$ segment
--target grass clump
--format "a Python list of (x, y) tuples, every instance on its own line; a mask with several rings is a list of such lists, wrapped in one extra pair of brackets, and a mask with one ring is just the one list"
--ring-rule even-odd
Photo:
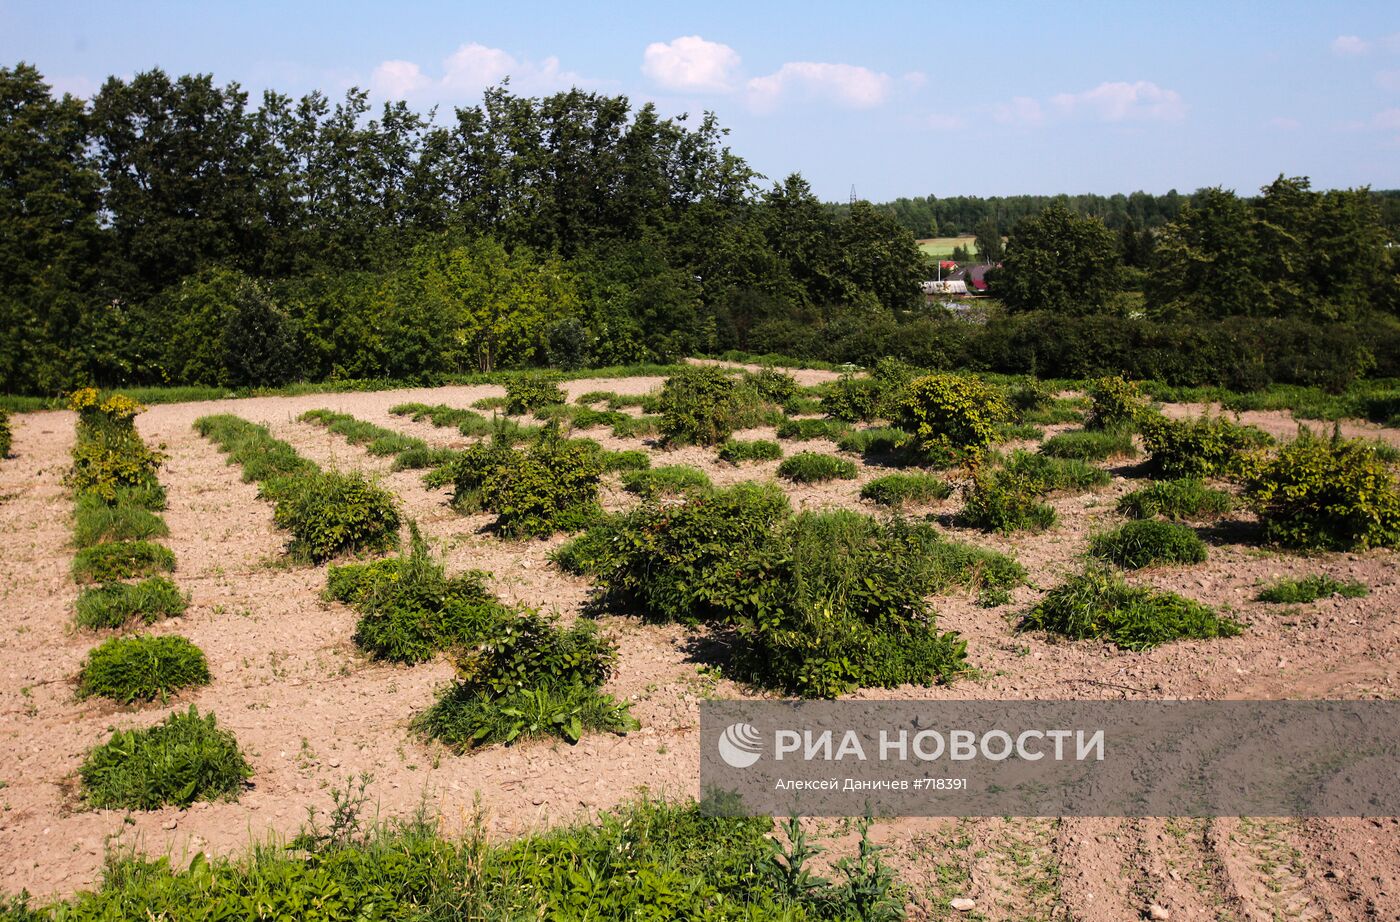
[(639, 417), (624, 415), (612, 424), (612, 433), (615, 438), (637, 438), (656, 434), (659, 430), (660, 417), (653, 415), (646, 415)]
[(717, 451), (718, 458), (731, 464), (738, 465), (745, 461), (764, 461), (781, 459), (783, 455), (782, 447), (776, 441), (764, 440), (741, 440), (729, 439), (721, 443)]
[(838, 440), (838, 450), (860, 454), (868, 458), (875, 458), (899, 464), (913, 464), (919, 460), (911, 449), (911, 439), (908, 433), (894, 427), (879, 427), (848, 432)]
[(389, 412), (394, 415), (407, 416), (416, 422), (427, 420), (437, 428), (457, 428), (463, 436), (483, 435), (491, 431), (491, 422), (481, 414), (472, 410), (452, 407), (444, 404), (431, 405), (420, 403), (404, 403), (392, 407)]
[(369, 454), (376, 456), (398, 455), (410, 451), (427, 451), (428, 447), (423, 440), (401, 434), (350, 415), (325, 409), (313, 409), (302, 414), (301, 421), (319, 425), (344, 437), (350, 444), (364, 447)]
[(861, 497), (878, 505), (894, 508), (899, 508), (911, 503), (929, 503), (948, 498), (952, 492), (952, 487), (944, 480), (931, 474), (922, 473), (899, 473), (887, 475), (868, 482), (861, 490)]
[(1130, 522), (1108, 532), (1097, 535), (1091, 540), (1089, 551), (1091, 556), (1114, 563), (1127, 570), (1162, 564), (1191, 564), (1205, 561), (1208, 553), (1207, 547), (1194, 530), (1179, 524), (1150, 519), (1143, 519)]
[(231, 733), (218, 727), (214, 715), (200, 716), (192, 704), (187, 712), (173, 712), (163, 723), (147, 729), (116, 731), (108, 742), (90, 752), (79, 770), (85, 803), (93, 809), (153, 810), (168, 805), (186, 807), (197, 801), (234, 799), (252, 771)]
[(811, 483), (828, 481), (834, 479), (854, 479), (857, 475), (857, 468), (853, 462), (831, 455), (812, 452), (800, 452), (785, 459), (779, 466), (777, 472), (779, 476), (797, 483)]
[(77, 497), (74, 516), (74, 544), (83, 549), (103, 542), (138, 541), (168, 536), (169, 530), (163, 519), (150, 508), (151, 498), (146, 491), (135, 491), (125, 488), (114, 492), (112, 502), (94, 493), (84, 493)]
[(479, 642), (492, 624), (510, 613), (486, 588), (486, 573), (471, 570), (448, 578), (441, 563), (433, 559), (416, 525), (412, 525), (409, 552), (398, 557), (366, 563), (329, 567), (326, 597), (352, 605), (361, 615), (354, 637), (358, 646), (374, 659), (403, 663), (415, 663), (429, 660), (436, 652)]
[(114, 637), (90, 651), (79, 674), (78, 693), (80, 697), (101, 696), (123, 703), (162, 699), (178, 689), (208, 684), (211, 679), (204, 653), (183, 636), (143, 636)]
[(122, 541), (98, 544), (79, 550), (74, 558), (71, 569), (74, 580), (78, 582), (107, 582), (174, 571), (176, 558), (170, 549), (161, 545), (145, 541)]
[(108, 583), (84, 590), (76, 603), (76, 623), (81, 627), (96, 629), (119, 628), (138, 620), (145, 624), (184, 613), (187, 606), (187, 599), (173, 582), (162, 576), (153, 576), (136, 583)]
[(1357, 580), (1342, 581), (1325, 574), (1316, 574), (1296, 579), (1282, 579), (1264, 588), (1255, 597), (1257, 601), (1279, 604), (1303, 604), (1336, 596), (1344, 598), (1363, 598), (1369, 595), (1369, 587)]
[(480, 398), (473, 402), (471, 406), (476, 409), (484, 411), (501, 410), (505, 408), (507, 404), (507, 398), (503, 396), (493, 396), (489, 397)]
[(693, 492), (703, 492), (713, 489), (713, 484), (705, 472), (691, 466), (673, 465), (626, 473), (622, 479), (623, 487), (627, 492), (647, 498), (682, 495)]
[(506, 392), (504, 406), (505, 411), (513, 416), (567, 403), (567, 396), (560, 386), (562, 376), (549, 372), (525, 372), (512, 377), (504, 383)]
[(1290, 546), (1313, 549), (1342, 550), (1400, 546), (1400, 486), (1394, 469), (1366, 440), (1322, 439), (1302, 429), (1298, 438), (1284, 446), (1274, 457), (1259, 465), (1246, 482), (1245, 496), (1258, 515), (1270, 540)]
[(776, 432), (778, 439), (802, 441), (824, 438), (836, 441), (849, 432), (851, 428), (845, 423), (837, 420), (817, 418), (806, 418), (804, 419), (784, 419), (777, 427)]
[(220, 414), (198, 418), (194, 425), (199, 434), (215, 443), (228, 457), (229, 463), (238, 465), (243, 469), (243, 481), (261, 483), (281, 477), (312, 474), (319, 470), (314, 463), (298, 454), (290, 444), (272, 437), (267, 427), (251, 423), (231, 414)]
[(1209, 519), (1229, 513), (1234, 505), (1234, 499), (1229, 493), (1208, 487), (1202, 480), (1195, 478), (1156, 481), (1121, 497), (1117, 505), (1118, 513), (1137, 519), (1146, 519), (1160, 516), (1173, 521)]
[(1135, 457), (1138, 452), (1133, 440), (1133, 430), (1121, 427), (1113, 429), (1087, 429), (1060, 433), (1045, 441), (1039, 448), (1040, 453), (1052, 457), (1085, 461), (1103, 461), (1111, 459)]
[(1089, 568), (1057, 585), (1021, 619), (1019, 631), (1042, 630), (1075, 639), (1097, 638), (1111, 641), (1125, 650), (1145, 650), (1170, 641), (1185, 638), (1202, 639), (1235, 636), (1243, 630), (1239, 623), (1202, 604), (1175, 594), (1130, 586), (1119, 572), (1104, 568)]

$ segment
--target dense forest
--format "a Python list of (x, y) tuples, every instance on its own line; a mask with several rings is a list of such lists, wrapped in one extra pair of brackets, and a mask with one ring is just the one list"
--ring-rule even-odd
[(1304, 180), (1283, 178), (1252, 199), (1214, 188), (1191, 195), (940, 200), (930, 220), (1009, 225), (1004, 267), (993, 278), (1003, 304), (971, 323), (920, 296), (927, 266), (906, 218), (896, 206), (824, 205), (798, 174), (770, 182), (729, 149), (716, 118), (662, 118), (653, 106), (579, 90), (530, 99), (497, 85), (475, 106), (419, 114), (400, 102), (374, 107), (358, 89), (335, 101), (315, 92), (298, 100), (269, 91), (255, 105), (241, 88), (203, 75), (172, 77), (158, 70), (108, 80), (90, 100), (55, 96), (35, 67), (0, 68), (0, 391), (49, 394), (81, 384), (275, 385), (295, 379), (388, 379), (430, 382), (469, 372), (547, 364), (567, 368), (657, 360), (735, 349), (865, 363), (890, 354), (921, 364), (1075, 375), (1111, 370), (1187, 383), (1342, 383), (1367, 372), (1395, 374), (1400, 357), (1392, 199), (1365, 190), (1316, 192)]

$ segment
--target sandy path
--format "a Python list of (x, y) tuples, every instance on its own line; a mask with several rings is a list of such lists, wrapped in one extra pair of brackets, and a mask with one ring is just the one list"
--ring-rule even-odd
[[(408, 400), (462, 406), (502, 390), (485, 386), (242, 400), (154, 407), (137, 420), (143, 436), (171, 456), (163, 472), (178, 584), (192, 595), (189, 613), (152, 630), (183, 633), (208, 653), (215, 683), (164, 706), (130, 709), (73, 701), (70, 683), (84, 654), (101, 637), (71, 629), (67, 495), (60, 484), (71, 446), (73, 418), (64, 412), (15, 416), (15, 458), (0, 461), (3, 596), (4, 712), (0, 717), (0, 878), (6, 891), (66, 893), (95, 881), (108, 838), (153, 850), (234, 852), (269, 834), (287, 835), (350, 774), (372, 773), (370, 791), (385, 815), (405, 815), (426, 798), (456, 831), (479, 795), (493, 831), (505, 835), (616, 805), (640, 789), (695, 796), (698, 704), (707, 695), (739, 696), (744, 690), (699, 674), (683, 629), (608, 617), (603, 625), (619, 638), (622, 656), (609, 690), (630, 700), (645, 729), (624, 738), (593, 735), (574, 747), (547, 742), (457, 756), (414, 738), (406, 725), (452, 674), (443, 661), (408, 668), (370, 664), (353, 647), (354, 612), (320, 599), (326, 568), (287, 566), (268, 505), (191, 425), (200, 414), (226, 411), (264, 424), (321, 465), (366, 471), (394, 491), (451, 569), (485, 568), (502, 598), (574, 618), (587, 597), (588, 583), (549, 567), (546, 555), (563, 540), (507, 542), (481, 532), (490, 516), (459, 516), (446, 505), (448, 490), (426, 491), (419, 472), (398, 472), (332, 433), (296, 419), (304, 410), (326, 406), (448, 448), (466, 444), (458, 433), (391, 415), (388, 408)], [(1053, 498), (1062, 523), (1047, 533), (1006, 538), (949, 528), (960, 539), (1014, 553), (1032, 572), (1034, 585), (1015, 590), (1013, 605), (988, 611), (962, 592), (935, 600), (942, 626), (965, 634), (978, 678), (942, 688), (862, 692), (863, 698), (1394, 697), (1400, 693), (1400, 569), (1395, 552), (1301, 556), (1218, 542), (1204, 566), (1157, 569), (1130, 577), (1232, 610), (1251, 626), (1242, 637), (1126, 655), (1097, 643), (1068, 644), (1013, 632), (1014, 615), (1079, 562), (1092, 532), (1118, 522), (1112, 504), (1136, 484), (1118, 476), (1104, 490)], [(1174, 821), (904, 820), (884, 824), (875, 834), (916, 890), (915, 913), (938, 915), (951, 879), (978, 899), (981, 919), (1126, 918), (1142, 914), (1149, 899), (1168, 905), (1174, 918), (1290, 918), (1296, 907), (1326, 906), (1328, 918), (1397, 917), (1400, 830), (1393, 821), (1307, 822), (1240, 830), (1239, 825), (1173, 826)], [(85, 751), (118, 726), (146, 725), (191, 702), (215, 711), (246, 747), (256, 775), (240, 802), (136, 815), (74, 810), (70, 780)], [(1264, 581), (1317, 572), (1365, 580), (1373, 589), (1368, 599), (1273, 607), (1252, 601)], [(730, 466), (699, 447), (660, 452), (646, 441), (586, 432), (609, 448), (649, 448), (656, 464), (693, 464), (721, 483), (772, 478), (778, 462)], [(886, 471), (863, 466), (858, 481), (785, 488), (797, 507), (860, 506), (859, 485)], [(644, 394), (660, 379), (570, 381), (570, 396), (594, 389)], [(946, 518), (959, 507), (956, 496), (917, 512)], [(836, 449), (830, 442), (784, 443), (785, 451)], [(1026, 867), (1041, 868), (1050, 886), (1026, 878)], [(1285, 843), (1302, 857), (1282, 861)], [(612, 490), (609, 505), (632, 501)]]

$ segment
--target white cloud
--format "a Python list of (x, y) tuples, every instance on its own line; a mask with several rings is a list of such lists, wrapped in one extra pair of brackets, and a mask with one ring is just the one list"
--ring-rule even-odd
[(1299, 130), (1302, 126), (1300, 121), (1291, 117), (1279, 116), (1268, 119), (1268, 125), (1279, 130), (1290, 131)]
[(1044, 121), (1044, 112), (1039, 102), (1033, 98), (1024, 96), (1013, 97), (1009, 103), (1005, 103), (994, 106), (992, 112), (994, 120), (1003, 124), (1023, 126), (1041, 125)]
[(642, 71), (647, 77), (666, 89), (685, 92), (700, 91), (726, 92), (732, 90), (738, 81), (741, 61), (739, 54), (726, 44), (708, 41), (697, 35), (678, 37), (667, 43), (655, 42), (648, 45), (643, 54)]
[(370, 81), (371, 89), (377, 94), (394, 99), (401, 99), (413, 96), (429, 86), (432, 82), (414, 62), (401, 60), (387, 60), (378, 65), (372, 73)]
[(1331, 44), (1331, 49), (1335, 54), (1349, 56), (1366, 54), (1370, 49), (1370, 43), (1355, 35), (1343, 35), (1334, 39)]
[(1160, 87), (1151, 81), (1131, 82), (1105, 82), (1090, 90), (1075, 94), (1061, 93), (1051, 99), (1053, 106), (1067, 114), (1087, 113), (1104, 121), (1146, 120), (1157, 121), (1174, 121), (1184, 118), (1186, 107), (1178, 92)]
[(771, 110), (784, 98), (796, 93), (811, 98), (826, 100), (847, 108), (871, 108), (882, 104), (890, 93), (891, 77), (864, 67), (840, 63), (788, 62), (774, 73), (749, 80), (747, 86), (750, 103), (756, 109), (763, 111)]
[(462, 45), (443, 61), (440, 77), (429, 76), (415, 61), (387, 60), (375, 67), (370, 79), (370, 88), (378, 95), (394, 99), (403, 99), (434, 93), (446, 99), (457, 99), (472, 95), (509, 77), (513, 88), (525, 92), (551, 92), (584, 82), (578, 74), (562, 70), (556, 57), (549, 57), (538, 63), (515, 57), (508, 52), (476, 43)]

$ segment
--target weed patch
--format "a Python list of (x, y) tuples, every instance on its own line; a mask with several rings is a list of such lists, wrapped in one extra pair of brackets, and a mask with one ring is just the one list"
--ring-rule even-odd
[(728, 439), (719, 446), (716, 454), (720, 460), (736, 465), (746, 461), (764, 461), (781, 459), (783, 455), (782, 447), (776, 442), (767, 440), (740, 440)]
[(1207, 547), (1194, 530), (1182, 525), (1151, 519), (1142, 519), (1130, 522), (1108, 532), (1097, 535), (1090, 542), (1089, 552), (1091, 556), (1114, 563), (1127, 570), (1162, 564), (1193, 564), (1205, 561), (1208, 553)]
[(785, 459), (779, 466), (777, 472), (779, 476), (797, 483), (809, 483), (820, 482), (836, 479), (854, 479), (857, 475), (857, 468), (853, 462), (835, 456), (812, 452), (800, 452)]
[(1137, 453), (1132, 430), (1125, 428), (1112, 429), (1082, 430), (1058, 434), (1045, 441), (1039, 448), (1040, 453), (1052, 457), (1085, 461), (1105, 461), (1111, 459), (1136, 457)]
[(627, 492), (647, 498), (655, 498), (661, 496), (679, 496), (694, 492), (704, 492), (712, 489), (713, 485), (708, 475), (696, 468), (682, 465), (674, 465), (627, 473), (622, 479), (623, 487)]
[(79, 550), (75, 556), (71, 569), (74, 580), (78, 582), (105, 582), (170, 572), (175, 568), (174, 553), (164, 546), (144, 541), (121, 541), (94, 545)]
[(211, 678), (205, 657), (200, 649), (182, 636), (144, 636), (114, 637), (90, 651), (79, 674), (78, 693), (80, 697), (101, 696), (123, 703), (161, 699), (182, 688), (209, 684)]
[(1202, 480), (1194, 478), (1157, 481), (1121, 497), (1116, 507), (1120, 513), (1136, 519), (1146, 519), (1159, 516), (1171, 520), (1196, 520), (1216, 518), (1231, 511), (1235, 500), (1229, 493), (1208, 487)]
[(218, 728), (213, 715), (200, 716), (192, 704), (188, 712), (173, 712), (164, 722), (148, 729), (116, 731), (108, 742), (89, 753), (79, 771), (86, 803), (95, 809), (153, 810), (169, 804), (184, 807), (198, 801), (233, 799), (252, 773), (231, 732)]
[(899, 509), (910, 503), (929, 503), (949, 498), (953, 489), (946, 481), (931, 474), (923, 473), (897, 473), (880, 477), (865, 484), (861, 491), (861, 497), (878, 505)]
[(1297, 579), (1286, 579), (1280, 580), (1262, 589), (1256, 596), (1257, 601), (1278, 604), (1304, 604), (1331, 597), (1354, 598), (1363, 598), (1369, 595), (1369, 587), (1357, 580), (1342, 581), (1324, 574), (1316, 574)]
[(187, 606), (187, 600), (172, 581), (162, 576), (153, 576), (136, 583), (108, 583), (84, 590), (76, 602), (76, 623), (81, 627), (96, 629), (120, 628), (136, 620), (148, 624), (158, 620), (182, 614)]

